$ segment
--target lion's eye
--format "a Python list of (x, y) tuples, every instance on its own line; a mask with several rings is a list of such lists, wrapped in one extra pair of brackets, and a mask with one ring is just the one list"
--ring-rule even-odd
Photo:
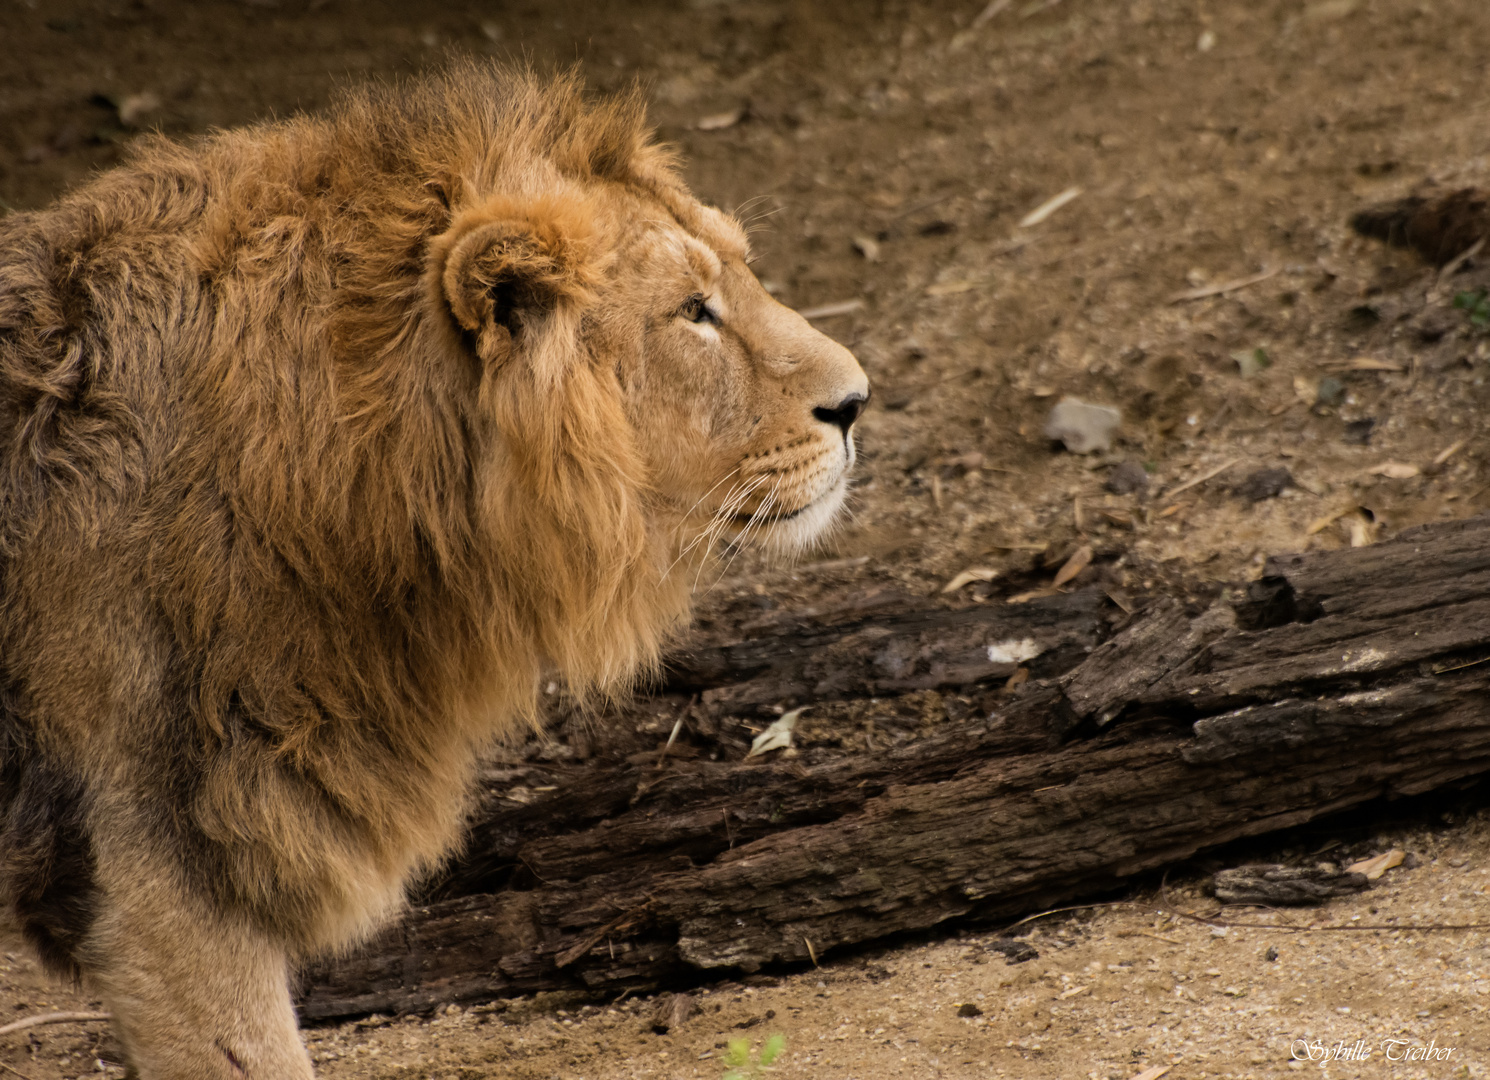
[(696, 293), (689, 297), (680, 310), (680, 315), (691, 322), (703, 324), (718, 324), (719, 320), (715, 312), (708, 307), (703, 294)]

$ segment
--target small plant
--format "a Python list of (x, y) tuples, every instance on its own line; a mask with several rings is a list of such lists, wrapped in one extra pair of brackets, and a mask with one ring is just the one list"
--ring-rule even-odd
[(746, 1037), (729, 1040), (724, 1060), (727, 1069), (721, 1080), (755, 1080), (763, 1075), (781, 1055), (785, 1047), (785, 1037), (779, 1033), (769, 1037), (753, 1061), (750, 1042)]
[(1482, 290), (1477, 292), (1462, 292), (1456, 295), (1453, 302), (1454, 308), (1466, 311), (1471, 323), (1478, 327), (1485, 327), (1490, 326), (1490, 294)]

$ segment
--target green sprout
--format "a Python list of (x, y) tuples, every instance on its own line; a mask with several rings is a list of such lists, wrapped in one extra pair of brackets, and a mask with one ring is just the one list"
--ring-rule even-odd
[(770, 1035), (753, 1061), (749, 1039), (744, 1038), (730, 1039), (723, 1062), (728, 1067), (721, 1080), (755, 1080), (763, 1075), (781, 1055), (785, 1048), (785, 1037), (780, 1034)]
[(1486, 291), (1482, 290), (1477, 292), (1462, 292), (1456, 295), (1453, 302), (1453, 308), (1467, 311), (1470, 322), (1477, 327), (1483, 327), (1490, 326), (1490, 297)]

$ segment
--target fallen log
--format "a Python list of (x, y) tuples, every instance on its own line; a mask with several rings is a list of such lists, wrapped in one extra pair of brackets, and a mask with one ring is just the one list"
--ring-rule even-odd
[[(820, 958), (831, 949), (963, 917), (1006, 919), (1120, 886), (1126, 879), (1242, 837), (1257, 836), (1381, 798), (1421, 793), (1490, 771), (1490, 518), (1410, 530), (1376, 547), (1272, 559), (1247, 594), (1196, 612), (1164, 596), (1127, 621), (1094, 590), (1022, 605), (991, 604), (958, 612), (865, 611), (823, 626), (785, 620), (770, 641), (717, 644), (678, 663), (674, 688), (714, 694), (716, 711), (754, 706), (775, 671), (782, 696), (867, 695), (885, 679), (1000, 678), (991, 655), (1050, 654), (1043, 676), (998, 695), (994, 711), (896, 748), (805, 763), (800, 759), (591, 765), (528, 806), (489, 805), (475, 826), (472, 854), (401, 924), (353, 955), (308, 970), (299, 1006), (305, 1020), (427, 1009), (439, 1004), (561, 988), (621, 992)], [(813, 668), (813, 649), (835, 649), (831, 666)]]

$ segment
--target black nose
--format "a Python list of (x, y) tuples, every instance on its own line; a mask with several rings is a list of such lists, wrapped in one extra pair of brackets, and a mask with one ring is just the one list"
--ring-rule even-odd
[(814, 417), (823, 422), (839, 427), (846, 436), (867, 405), (868, 395), (855, 393), (848, 396), (835, 407), (818, 407), (813, 410)]

